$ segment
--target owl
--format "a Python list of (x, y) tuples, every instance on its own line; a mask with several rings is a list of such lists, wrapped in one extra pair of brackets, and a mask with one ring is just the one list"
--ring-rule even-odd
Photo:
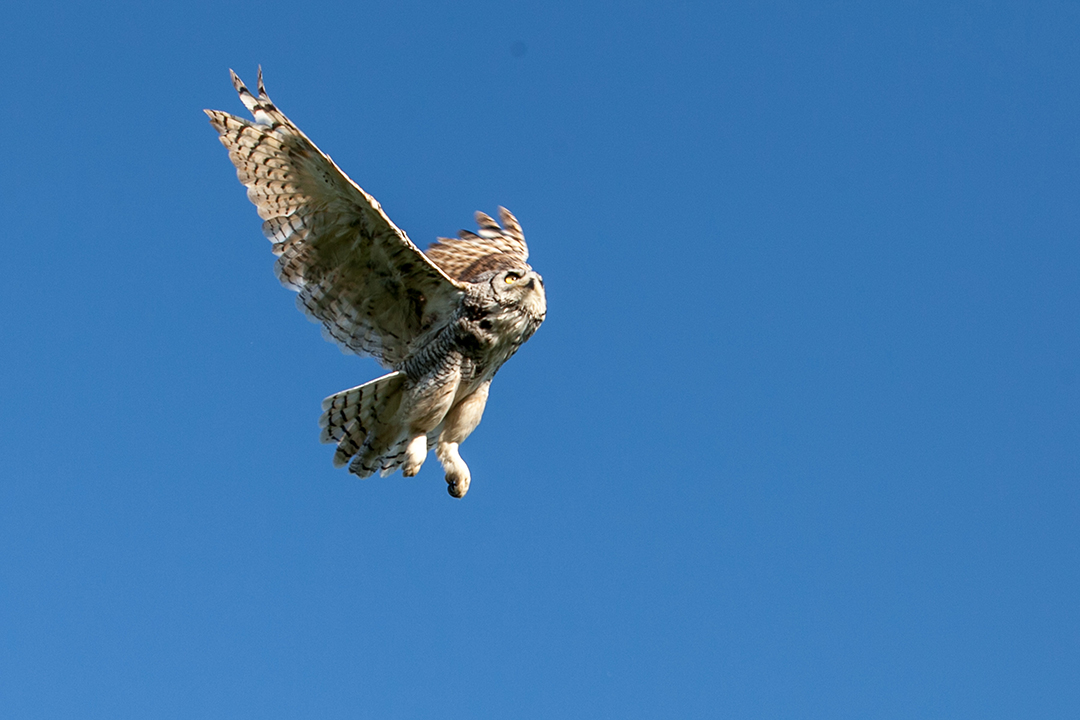
[(233, 84), (254, 121), (215, 110), (205, 110), (261, 219), (276, 259), (274, 270), (281, 284), (297, 293), (297, 307), (322, 327), (324, 336), (351, 354), (374, 357), (391, 373), (326, 398), (322, 404), (321, 441), (336, 444), (333, 463), (364, 479), (378, 471), (383, 477), (401, 469), (403, 476), (416, 476), (432, 447), (443, 467), (450, 495), (461, 499), (468, 490), (472, 476), (458, 449), (480, 422), (494, 374), (541, 325), (547, 312), (543, 278), (527, 264), (528, 251), (520, 224), (508, 210), (499, 207), (500, 223), (484, 213), (476, 212), (477, 232), (461, 231), (456, 238), (440, 238), (423, 253), (387, 216), (378, 202), (350, 178), (272, 103), (265, 90), (260, 67), (256, 97), (231, 70)]

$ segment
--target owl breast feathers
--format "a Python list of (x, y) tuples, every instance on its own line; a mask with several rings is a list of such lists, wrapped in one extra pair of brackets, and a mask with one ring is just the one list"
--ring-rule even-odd
[(432, 446), (444, 468), (450, 494), (460, 498), (466, 494), (472, 477), (457, 448), (479, 424), (494, 373), (540, 327), (547, 310), (542, 277), (527, 264), (528, 251), (519, 222), (506, 208), (499, 208), (500, 223), (483, 213), (476, 213), (477, 232), (461, 231), (457, 238), (441, 238), (422, 253), (387, 216), (377, 201), (351, 180), (272, 103), (265, 90), (260, 69), (256, 96), (231, 72), (234, 86), (254, 121), (211, 109), (206, 111), (262, 220), (276, 258), (275, 272), (282, 284), (298, 293), (297, 305), (310, 319), (321, 324), (325, 335), (347, 352), (374, 357), (393, 372), (324, 399), (321, 441), (338, 444), (332, 461), (361, 477), (401, 470), (404, 476), (416, 475)]

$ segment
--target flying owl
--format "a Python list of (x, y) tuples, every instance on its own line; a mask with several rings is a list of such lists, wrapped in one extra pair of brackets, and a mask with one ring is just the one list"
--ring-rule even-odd
[(256, 98), (231, 70), (233, 84), (255, 121), (214, 110), (205, 110), (259, 213), (277, 259), (274, 270), (282, 285), (298, 293), (297, 306), (346, 352), (371, 356), (393, 372), (327, 398), (322, 402), (321, 441), (338, 444), (332, 462), (365, 479), (378, 471), (383, 477), (400, 469), (404, 476), (416, 476), (432, 446), (445, 471), (450, 495), (461, 499), (469, 488), (471, 475), (457, 448), (480, 423), (493, 375), (542, 324), (547, 311), (542, 277), (527, 264), (528, 251), (520, 224), (506, 208), (499, 208), (501, 224), (484, 213), (476, 212), (477, 232), (461, 231), (456, 238), (440, 238), (423, 253), (386, 215), (377, 201), (358, 186), (272, 103), (265, 91), (260, 67)]

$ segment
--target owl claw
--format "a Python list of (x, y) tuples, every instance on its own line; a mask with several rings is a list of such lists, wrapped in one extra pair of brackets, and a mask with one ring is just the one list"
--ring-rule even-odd
[(448, 443), (440, 442), (437, 448), (436, 453), (446, 472), (446, 480), (448, 484), (448, 493), (455, 498), (462, 498), (467, 493), (471, 479), (471, 475), (467, 466), (458, 453), (458, 443)]
[(448, 474), (446, 478), (448, 485), (448, 493), (455, 498), (463, 498), (467, 492), (470, 484), (470, 478), (467, 476), (460, 478), (455, 478)]

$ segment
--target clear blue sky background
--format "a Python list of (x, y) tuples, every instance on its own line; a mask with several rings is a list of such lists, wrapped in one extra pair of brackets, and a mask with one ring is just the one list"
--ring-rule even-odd
[[(1080, 706), (1080, 204), (1080, 10), (1075, 3), (529, 3), (224, 3), (169, 5), (105, 2), (21, 3), (5, 8), (0, 35), (1, 198), (4, 275), (0, 298), (0, 702), (6, 718), (1075, 718)], [(272, 275), (269, 245), (202, 108), (241, 111), (226, 70), (253, 82), (261, 62), (272, 98), (421, 244), (471, 224), (472, 211), (506, 205), (520, 217), (549, 294), (548, 322), (497, 377), (484, 422), (463, 449), (476, 479), (464, 501), (451, 500), (433, 457), (418, 478), (360, 481), (333, 467), (316, 425), (321, 398), (380, 373), (374, 361), (344, 356), (303, 319)]]

